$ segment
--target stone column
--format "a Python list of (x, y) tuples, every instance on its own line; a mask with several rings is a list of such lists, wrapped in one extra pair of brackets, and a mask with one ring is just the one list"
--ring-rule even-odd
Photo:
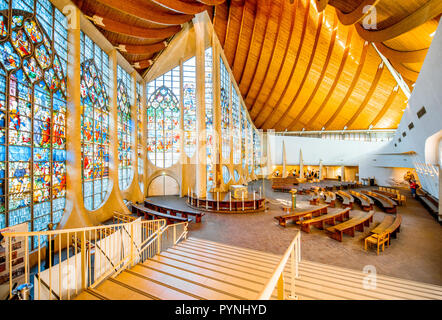
[(220, 49), (220, 45), (215, 32), (213, 28), (212, 46), (213, 52), (212, 51), (213, 69), (213, 112), (214, 120), (213, 118), (214, 138), (214, 148), (215, 152), (214, 156), (215, 166), (215, 191), (219, 191), (222, 184), (221, 166), (222, 156), (222, 147), (221, 124), (221, 114), (220, 91)]
[(195, 30), (196, 68), (196, 138), (197, 143), (195, 153), (195, 171), (196, 175), (195, 182), (195, 191), (197, 196), (201, 198), (206, 196), (206, 159), (207, 161), (206, 152), (205, 115), (205, 22), (203, 14), (197, 14), (193, 20)]
[(341, 181), (345, 181), (345, 167), (343, 166), (341, 166)]

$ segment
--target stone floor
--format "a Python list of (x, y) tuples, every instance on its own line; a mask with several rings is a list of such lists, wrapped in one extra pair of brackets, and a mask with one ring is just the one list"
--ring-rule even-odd
[[(379, 274), (439, 285), (442, 285), (442, 231), (441, 227), (419, 202), (411, 198), (408, 191), (403, 192), (407, 195), (407, 206), (398, 206), (398, 213), (403, 216), (401, 231), (398, 235), (398, 239), (393, 239), (390, 247), (378, 256), (374, 250), (366, 252), (363, 249), (363, 239), (369, 234), (369, 230), (381, 222), (385, 214), (377, 207), (373, 223), (362, 233), (357, 231), (354, 238), (345, 235), (342, 243), (329, 238), (324, 231), (313, 228), (310, 234), (302, 232), (301, 236), (302, 258), (308, 260), (353, 269), (361, 270), (367, 265), (374, 265)], [(267, 212), (248, 214), (223, 214), (207, 213), (203, 218), (203, 222), (198, 224), (192, 222), (189, 227), (190, 236), (277, 254), (283, 253), (299, 229), (297, 225), (289, 225), (285, 228), (278, 225), (274, 217), (282, 213), (280, 201), (290, 201), (290, 194), (276, 193), (271, 190), (270, 181), (259, 181), (249, 187), (257, 189), (263, 184), (266, 196), (269, 201)], [(299, 206), (307, 205), (306, 196), (298, 195), (297, 200)], [(356, 214), (359, 208), (355, 204), (355, 210), (351, 212)], [(185, 199), (180, 199), (183, 205)]]

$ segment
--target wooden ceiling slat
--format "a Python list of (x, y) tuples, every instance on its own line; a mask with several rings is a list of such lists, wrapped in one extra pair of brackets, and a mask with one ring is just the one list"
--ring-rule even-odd
[(355, 74), (354, 75), (352, 82), (347, 91), (347, 93), (343, 99), (342, 99), (341, 103), (338, 107), (333, 114), (325, 124), (324, 127), (327, 128), (331, 125), (343, 108), (352, 94), (355, 87), (359, 80), (360, 75), (365, 64), (366, 58), (368, 53), (369, 43), (365, 41), (364, 45), (359, 63), (358, 68)]
[(226, 3), (223, 3), (215, 7), (214, 16), (213, 21), (215, 30), (218, 36), (218, 38), (222, 47), (224, 47), (224, 43), (227, 26), (226, 19), (227, 13), (229, 9)]
[[(305, 8), (304, 18), (303, 25), (297, 52), (295, 60), (289, 78), (289, 80), (285, 83), (283, 91), (278, 100), (274, 105), (272, 110), (268, 116), (264, 120), (264, 121), (259, 123), (258, 127), (264, 127), (267, 123), (274, 115), (287, 91), (292, 78), (295, 71), (304, 42), (305, 37), (307, 29), (307, 25), (309, 20), (310, 6), (310, 1), (307, 1), (307, 4)], [(263, 106), (266, 106), (269, 100), (272, 95), (270, 94)], [(322, 13), (321, 15), (321, 21), (322, 19)], [(278, 82), (275, 82), (275, 86), (276, 84)]]
[(442, 0), (428, 0), (428, 2), (426, 3), (417, 10), (398, 22), (384, 29), (375, 31), (366, 30), (358, 23), (355, 25), (358, 32), (361, 37), (366, 40), (372, 42), (381, 42), (389, 40), (399, 36), (404, 33), (405, 33), (434, 18), (442, 13)]
[(419, 73), (406, 67), (401, 63), (399, 63), (393, 60), (391, 60), (391, 62), (396, 71), (397, 71), (405, 78), (413, 82), (413, 83), (417, 81), (419, 74)]
[(360, 114), (366, 106), (370, 100), (374, 91), (376, 90), (378, 84), (384, 70), (385, 69), (383, 64), (381, 64), (376, 73), (374, 80), (373, 80), (370, 88), (364, 99), (364, 100), (352, 117), (345, 125), (347, 128), (351, 129), (351, 127), (356, 119)]
[[(258, 0), (257, 5), (257, 12), (252, 33), (252, 36), (247, 55), (246, 62), (241, 74), (239, 84), (239, 88), (241, 92), (244, 96), (246, 91), (247, 92), (250, 86), (250, 80), (246, 80), (243, 75), (246, 75), (249, 79), (248, 75), (252, 74), (252, 77), (256, 72), (257, 64), (260, 57), (262, 53), (262, 49), (264, 44), (265, 36), (267, 30), (272, 7), (270, 5), (269, 0)], [(255, 64), (252, 58), (252, 54), (255, 50), (259, 53), (257, 57)], [(258, 32), (259, 26), (264, 24), (262, 35)], [(265, 24), (263, 22), (265, 19)]]
[[(354, 24), (358, 22), (367, 16), (372, 10), (378, 4), (380, 0), (363, 0), (357, 8), (350, 12), (346, 13), (338, 9), (336, 11), (338, 17), (340, 21), (343, 25), (350, 25)], [(367, 6), (371, 6), (371, 8), (367, 9)]]
[[(333, 31), (332, 31), (330, 43), (326, 58), (319, 78), (316, 82), (315, 87), (309, 98), (293, 120), (286, 128), (293, 128), (296, 124), (296, 123), (304, 114), (307, 111), (320, 87), (325, 76), (326, 71), (329, 64), (332, 53), (335, 46), (337, 33), (338, 19), (335, 15), (333, 25)], [(296, 104), (296, 100), (295, 99), (289, 107), (287, 113), (287, 115)]]
[(279, 123), (282, 119), (286, 117), (291, 110), (295, 102), (299, 96), (305, 83), (307, 79), (312, 65), (315, 57), (315, 53), (319, 42), (320, 36), (324, 22), (324, 14), (322, 11), (319, 15), (318, 24), (316, 32), (315, 41), (311, 51), (310, 58), (305, 72), (297, 90), (292, 100), (288, 105), (286, 109), (283, 113), (277, 120), (273, 122), (274, 125)]
[(311, 129), (312, 123), (317, 119), (319, 115), (324, 109), (333, 93), (339, 82), (347, 60), (349, 55), (351, 42), (352, 40), (353, 32), (354, 28), (349, 28), (349, 31), (347, 36), (346, 45), (345, 47), (343, 56), (337, 73), (333, 83), (331, 87), (328, 91), (327, 95), (312, 118), (307, 122), (305, 126), (306, 130), (307, 130)]
[(193, 15), (181, 14), (175, 14), (164, 12), (157, 11), (147, 6), (145, 1), (135, 0), (95, 0), (109, 7), (119, 11), (125, 14), (131, 15), (140, 19), (163, 25), (180, 25), (192, 19)]
[(163, 39), (169, 37), (173, 35), (181, 30), (181, 26), (174, 26), (163, 28), (141, 28), (126, 24), (104, 17), (100, 19), (101, 17), (94, 15), (94, 17), (98, 17), (99, 23), (95, 18), (93, 21), (96, 25), (105, 30), (116, 33), (121, 34), (132, 37), (140, 38), (153, 39)]
[(159, 51), (165, 48), (166, 46), (166, 41), (156, 43), (147, 45), (141, 45), (123, 44), (119, 44), (120, 48), (121, 48), (120, 51), (127, 53), (125, 54), (138, 55), (145, 55), (154, 53)]
[(229, 13), (226, 33), (224, 41), (224, 52), (228, 61), (229, 65), (233, 66), (233, 62), (235, 57), (235, 53), (239, 37), (239, 31), (242, 17), (244, 9), (244, 3), (242, 6), (234, 4), (231, 4), (229, 8)]
[[(285, 7), (285, 4), (288, 2), (283, 0), (281, 3), (280, 9), (278, 17), (276, 36), (274, 38), (273, 45), (271, 46), (272, 48), (270, 55), (270, 59), (266, 65), (267, 65), (263, 79), (265, 79), (267, 75), (269, 68), (272, 63), (277, 45), (277, 43), (281, 36), (281, 27), (282, 19)], [(250, 90), (255, 83), (256, 75), (256, 70), (255, 68), (255, 72), (250, 83), (251, 84), (248, 89), (245, 95), (245, 100), (246, 104), (250, 99), (250, 96), (251, 90)], [(259, 57), (257, 68), (262, 64), (263, 47), (264, 48), (265, 47), (265, 43), (263, 43)], [(262, 86), (264, 82), (262, 80), (259, 86), (261, 88), (263, 87)], [(267, 40), (267, 32), (266, 35), (265, 40)], [(259, 88), (258, 93), (260, 90)]]
[(201, 12), (208, 9), (210, 7), (209, 6), (201, 3), (195, 2), (197, 3), (191, 3), (178, 0), (150, 0), (153, 2), (170, 10), (174, 11), (178, 13), (193, 15)]
[(377, 128), (376, 127), (378, 123), (389, 109), (395, 99), (398, 95), (399, 87), (397, 86), (393, 88), (391, 93), (389, 97), (383, 107), (379, 112), (371, 124), (373, 128)]
[(376, 46), (381, 53), (388, 58), (403, 63), (411, 62), (410, 63), (425, 61), (424, 60), (428, 52), (428, 48), (419, 50), (411, 51), (400, 51), (392, 49), (386, 46), (385, 44), (381, 43), (376, 43)]
[(221, 4), (225, 2), (225, 0), (197, 0), (198, 2), (208, 5), (212, 6), (216, 6)]

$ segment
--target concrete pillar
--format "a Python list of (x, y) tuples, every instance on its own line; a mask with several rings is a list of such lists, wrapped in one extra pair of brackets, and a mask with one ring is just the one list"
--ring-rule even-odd
[(222, 173), (221, 169), (222, 151), (221, 121), (221, 115), (220, 92), (220, 72), (219, 74), (220, 66), (220, 52), (221, 48), (216, 34), (214, 29), (212, 29), (213, 33), (212, 41), (213, 57), (212, 56), (213, 64), (213, 114), (214, 118), (213, 120), (215, 151), (214, 157), (215, 165), (215, 186), (214, 191), (219, 191), (222, 184)]
[(282, 177), (285, 178), (287, 177), (286, 164), (286, 154), (285, 143), (286, 142), (282, 141), (282, 165), (283, 163), (282, 170)]
[(302, 150), (300, 150), (299, 160), (300, 172), (299, 176), (302, 180), (304, 177), (304, 166), (302, 154)]
[(198, 197), (206, 197), (206, 181), (207, 183), (206, 174), (207, 174), (206, 169), (206, 137), (205, 130), (206, 126), (205, 115), (205, 22), (203, 14), (197, 14), (193, 20), (195, 29), (196, 67), (196, 105), (197, 111), (196, 122), (196, 127), (197, 145), (195, 153), (195, 160), (196, 158), (195, 167), (196, 174), (195, 185), (195, 191)]
[(323, 178), (323, 172), (322, 174), (323, 169), (323, 165), (322, 160), (320, 160), (319, 167), (319, 179), (322, 180)]
[(341, 181), (345, 181), (345, 167), (343, 166), (341, 166)]

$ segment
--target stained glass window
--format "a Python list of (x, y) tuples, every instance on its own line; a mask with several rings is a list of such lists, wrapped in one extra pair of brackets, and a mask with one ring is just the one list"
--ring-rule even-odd
[(228, 167), (224, 165), (222, 168), (222, 174), (224, 183), (227, 184), (230, 180), (230, 173)]
[(240, 176), (237, 170), (235, 168), (234, 173), (234, 178), (235, 182), (238, 182), (240, 178)]
[(246, 147), (247, 127), (247, 114), (246, 109), (242, 103), (241, 106), (241, 152), (242, 168), (245, 169), (247, 163), (246, 154)]
[[(29, 1), (14, 1), (8, 5), (6, 1), (0, 1), (0, 94), (0, 228), (29, 221), (30, 230), (35, 231), (47, 230), (49, 223), (59, 224), (65, 207), (66, 179), (66, 78), (67, 58), (66, 49), (59, 50), (56, 40), (67, 44), (67, 19), (48, 0)], [(31, 250), (39, 244), (32, 238)], [(33, 12), (36, 6), (37, 13)]]
[(206, 170), (206, 190), (211, 191), (214, 186), (215, 170), (215, 161), (214, 157), (215, 153), (214, 146), (215, 148), (214, 139), (213, 116), (213, 89), (212, 70), (213, 66), (212, 61), (212, 49), (211, 47), (205, 50), (205, 110), (206, 132), (206, 155), (207, 159)]
[(248, 159), (247, 157), (248, 165), (248, 172), (250, 176), (252, 174), (253, 166), (253, 135), (252, 126), (250, 121), (248, 118), (247, 125), (247, 153)]
[(221, 123), (222, 145), (222, 155), (225, 160), (229, 159), (230, 155), (230, 114), (229, 110), (230, 98), (230, 76), (221, 56), (220, 58), (220, 79), (221, 87), (220, 91), (221, 113)]
[(256, 175), (262, 174), (261, 173), (261, 143), (259, 131), (255, 129), (253, 132), (253, 144), (254, 148), (253, 152), (254, 162), (254, 170)]
[(108, 193), (109, 181), (109, 98), (108, 94), (109, 74), (109, 57), (86, 35), (81, 32), (81, 89), (80, 87), (82, 113), (81, 117), (82, 167), (83, 195), (85, 208), (89, 210), (95, 210), (103, 203)]
[(118, 65), (117, 68), (117, 108), (118, 112), (117, 119), (118, 149), (118, 157), (119, 161), (118, 172), (120, 190), (126, 190), (130, 185), (133, 177), (132, 162), (132, 135), (133, 123), (131, 115), (131, 109), (133, 86), (133, 82), (130, 75)]
[(147, 143), (148, 159), (156, 166), (162, 168), (169, 167), (178, 162), (180, 155), (180, 106), (179, 102), (180, 92), (180, 69), (179, 66), (156, 79), (148, 83), (147, 88), (148, 97), (147, 104)]
[(232, 83), (232, 131), (233, 161), (234, 164), (240, 164), (241, 158), (241, 150), (240, 129), (240, 119), (239, 98), (238, 94)]
[(137, 145), (138, 165), (138, 169), (139, 183), (141, 191), (144, 192), (144, 184), (143, 182), (144, 172), (143, 147), (143, 138), (142, 134), (143, 126), (143, 115), (142, 92), (142, 87), (141, 83), (137, 82), (136, 85), (136, 95), (137, 117)]
[(183, 63), (183, 115), (184, 145), (184, 149), (188, 157), (192, 157), (195, 151), (196, 143), (196, 72), (195, 57), (192, 58)]

